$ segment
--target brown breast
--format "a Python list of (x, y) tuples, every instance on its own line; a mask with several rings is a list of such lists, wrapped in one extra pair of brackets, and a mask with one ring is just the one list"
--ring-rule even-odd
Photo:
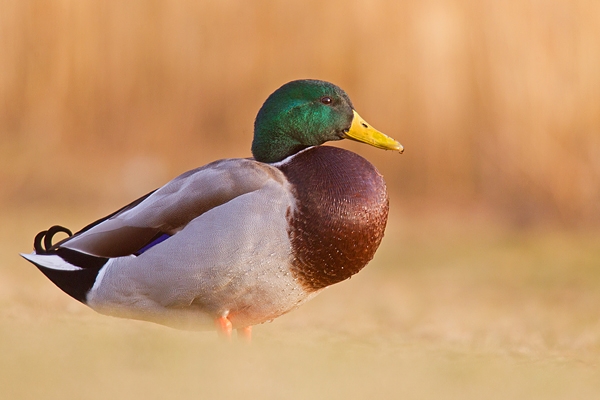
[(355, 153), (335, 147), (319, 146), (307, 150), (298, 154), (279, 167), (293, 185), (298, 207), (288, 215), (290, 226), (289, 234), (292, 245), (293, 256), (291, 268), (296, 277), (308, 291), (317, 290), (346, 279), (361, 270), (373, 257), (382, 239), (387, 221), (389, 205), (386, 187), (383, 178), (371, 163)]

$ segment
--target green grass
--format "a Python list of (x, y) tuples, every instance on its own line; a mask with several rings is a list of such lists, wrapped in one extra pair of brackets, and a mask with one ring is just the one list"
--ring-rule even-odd
[[(100, 316), (63, 294), (15, 253), (28, 250), (34, 233), (57, 219), (34, 208), (4, 210), (0, 239), (0, 399), (156, 399), (173, 398), (350, 399), (379, 398), (436, 399), (595, 399), (600, 391), (598, 364), (600, 353), (600, 236), (593, 233), (569, 233), (556, 230), (518, 233), (479, 226), (457, 228), (450, 233), (413, 224), (392, 223), (377, 257), (363, 272), (348, 281), (331, 288), (301, 308), (270, 323), (255, 327), (253, 344), (223, 342), (213, 333), (183, 332), (147, 323)], [(56, 209), (61, 221), (72, 227), (82, 226), (89, 214)]]

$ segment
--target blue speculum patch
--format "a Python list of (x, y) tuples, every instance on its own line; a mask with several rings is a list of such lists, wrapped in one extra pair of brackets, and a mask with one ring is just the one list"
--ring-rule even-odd
[(171, 237), (171, 235), (165, 233), (161, 233), (151, 240), (151, 241), (136, 252), (135, 255), (139, 256), (140, 255), (149, 249), (162, 242)]

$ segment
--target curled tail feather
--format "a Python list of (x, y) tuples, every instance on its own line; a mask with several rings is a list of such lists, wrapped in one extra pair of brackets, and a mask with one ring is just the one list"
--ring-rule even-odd
[(52, 243), (54, 236), (58, 233), (65, 233), (71, 238), (72, 232), (68, 229), (57, 224), (47, 230), (39, 232), (34, 238), (34, 254), (20, 254), (26, 259), (32, 263), (57, 286), (72, 297), (85, 304), (87, 294), (94, 285), (99, 272), (109, 259), (84, 253), (60, 246), (64, 240), (54, 244)]
[(50, 252), (53, 248), (52, 240), (55, 235), (60, 232), (66, 233), (70, 238), (73, 234), (68, 228), (58, 225), (54, 225), (47, 230), (39, 232), (34, 239), (34, 249), (37, 254), (44, 254)]

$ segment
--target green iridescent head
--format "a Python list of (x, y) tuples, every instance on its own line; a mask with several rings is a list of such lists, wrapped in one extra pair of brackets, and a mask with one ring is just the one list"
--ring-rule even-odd
[(380, 148), (394, 150), (402, 152), (402, 146), (396, 141), (370, 127), (355, 111), (347, 94), (337, 86), (324, 81), (314, 80), (297, 80), (285, 84), (269, 96), (259, 111), (255, 121), (254, 138), (252, 145), (253, 156), (258, 161), (269, 163), (277, 162), (307, 147), (320, 145), (328, 141), (340, 140), (346, 138), (363, 142)]

